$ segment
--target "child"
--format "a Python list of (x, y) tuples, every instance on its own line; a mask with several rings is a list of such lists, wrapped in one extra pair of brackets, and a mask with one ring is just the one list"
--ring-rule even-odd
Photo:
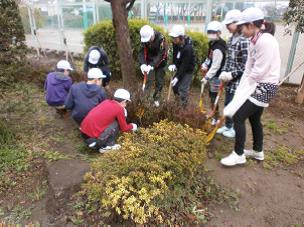
[(71, 70), (73, 70), (69, 62), (68, 62), (64, 60), (60, 60), (57, 64), (56, 71), (52, 72), (48, 74), (44, 85), (45, 95), (46, 102), (51, 106), (56, 108), (57, 113), (61, 114), (65, 114), (64, 107), (64, 103), (70, 89), (72, 85), (72, 80), (69, 75)]
[(99, 68), (93, 68), (89, 70), (87, 75), (88, 79), (87, 82), (82, 82), (72, 85), (70, 92), (65, 102), (65, 108), (72, 111), (72, 118), (80, 125), (82, 121), (92, 108), (93, 108), (106, 99), (106, 95), (104, 90), (105, 89), (101, 88), (102, 80), (105, 76)]
[(218, 105), (215, 107), (213, 105), (216, 99), (219, 90), (220, 84), (219, 76), (225, 63), (226, 52), (227, 48), (226, 43), (220, 36), (221, 34), (222, 26), (220, 22), (216, 21), (213, 21), (208, 24), (207, 29), (207, 35), (209, 39), (209, 44), (208, 57), (202, 65), (202, 71), (208, 71), (205, 77), (200, 81), (205, 84), (209, 82), (210, 87), (209, 88), (209, 94), (212, 105), (212, 109), (216, 108), (216, 113), (212, 121), (212, 125), (216, 124), (218, 116)]
[[(263, 143), (263, 130), (261, 122), (261, 118), (264, 108), (268, 106), (270, 101), (274, 96), (278, 89), (281, 62), (278, 42), (273, 35), (275, 28), (273, 23), (265, 22), (263, 12), (257, 8), (248, 8), (241, 13), (241, 19), (237, 24), (242, 25), (242, 32), (245, 37), (251, 37), (251, 41), (250, 45), (248, 58), (243, 76), (237, 89), (233, 100), (224, 110), (224, 116), (233, 116), (234, 126), (236, 134), (234, 151), (229, 156), (222, 159), (221, 164), (228, 166), (232, 166), (246, 163), (246, 157), (251, 157), (258, 160), (264, 160)], [(244, 146), (246, 138), (246, 131), (245, 122), (248, 118), (252, 127), (253, 141), (253, 150), (244, 150)]]
[(132, 123), (133, 124), (127, 124), (126, 119), (126, 110), (127, 102), (130, 101), (130, 94), (127, 90), (123, 89), (117, 89), (114, 94), (114, 100), (107, 100), (103, 102), (90, 111), (83, 121), (81, 125), (81, 131), (85, 140), (89, 147), (93, 148), (98, 149), (100, 153), (104, 153), (111, 150), (116, 150), (120, 148), (120, 145), (115, 143), (119, 132), (119, 129), (124, 132), (137, 130), (137, 125)]
[[(236, 89), (239, 83), (245, 69), (245, 65), (247, 60), (249, 44), (249, 40), (241, 34), (241, 26), (236, 24), (240, 18), (241, 12), (238, 10), (232, 10), (227, 13), (223, 22), (226, 26), (229, 31), (232, 35), (229, 40), (227, 45), (228, 47), (228, 53), (225, 64), (219, 78), (221, 81), (225, 82), (225, 106), (229, 104), (233, 98)], [(226, 137), (231, 138), (235, 138), (235, 131), (233, 127), (233, 122), (231, 118), (227, 117), (226, 120), (225, 125), (219, 129), (218, 129), (217, 133), (222, 134)]]

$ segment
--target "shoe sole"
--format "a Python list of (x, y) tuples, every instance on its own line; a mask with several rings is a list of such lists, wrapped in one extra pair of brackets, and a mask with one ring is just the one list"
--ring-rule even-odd
[(238, 163), (230, 165), (225, 164), (221, 162), (220, 162), (222, 165), (230, 167), (238, 165), (242, 165), (246, 164), (246, 160), (245, 162)]
[(245, 158), (250, 158), (255, 159), (259, 161), (263, 161), (264, 159), (264, 157), (262, 158), (251, 156), (244, 155), (247, 157)]

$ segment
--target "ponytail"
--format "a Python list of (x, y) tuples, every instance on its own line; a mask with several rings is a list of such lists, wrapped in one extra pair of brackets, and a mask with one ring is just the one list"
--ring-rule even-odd
[(268, 33), (274, 35), (275, 33), (276, 27), (274, 23), (273, 22), (269, 22), (264, 20), (256, 20), (258, 21), (254, 21), (253, 23), (256, 27), (261, 29), (262, 33)]

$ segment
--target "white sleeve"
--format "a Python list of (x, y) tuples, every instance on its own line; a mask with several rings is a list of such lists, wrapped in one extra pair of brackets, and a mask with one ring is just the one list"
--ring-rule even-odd
[(206, 75), (206, 77), (210, 78), (210, 79), (214, 77), (220, 68), (222, 63), (223, 57), (223, 53), (218, 49), (217, 49), (213, 51), (212, 64)]

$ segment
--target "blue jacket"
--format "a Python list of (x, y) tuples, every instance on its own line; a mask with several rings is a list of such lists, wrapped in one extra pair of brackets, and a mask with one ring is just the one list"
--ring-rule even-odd
[(44, 89), (46, 93), (45, 98), (47, 103), (51, 106), (60, 106), (64, 105), (65, 100), (72, 85), (72, 80), (69, 76), (65, 76), (62, 72), (52, 72), (47, 75), (46, 81), (45, 79)]
[(81, 83), (73, 84), (72, 86), (65, 102), (65, 108), (71, 111), (73, 119), (74, 119), (79, 125), (92, 108), (93, 108), (106, 99), (106, 95), (104, 90), (100, 86), (93, 84), (90, 85), (85, 82), (79, 82)]

